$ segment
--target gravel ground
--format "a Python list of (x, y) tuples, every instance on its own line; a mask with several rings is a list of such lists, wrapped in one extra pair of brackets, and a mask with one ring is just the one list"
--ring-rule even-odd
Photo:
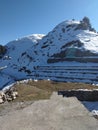
[(59, 96), (55, 93), (54, 93), (49, 100), (41, 100), (33, 102), (32, 101), (28, 102), (7, 103), (3, 105), (0, 106), (0, 130), (98, 130), (98, 121), (94, 118), (92, 116), (86, 108), (74, 97), (68, 98), (64, 98), (61, 96)]

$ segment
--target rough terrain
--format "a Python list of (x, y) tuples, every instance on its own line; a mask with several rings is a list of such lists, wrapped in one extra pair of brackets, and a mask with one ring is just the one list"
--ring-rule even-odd
[[(41, 100), (33, 102), (30, 104), (26, 106), (26, 104), (23, 108), (19, 107), (22, 109), (17, 109), (13, 107), (13, 110), (1, 115), (0, 118), (0, 130), (97, 130), (98, 128), (98, 121), (94, 118), (92, 116), (88, 111), (75, 97), (67, 98), (63, 98), (62, 96), (58, 96), (55, 92), (51, 97), (50, 99), (45, 100)], [(20, 104), (21, 106), (23, 105), (21, 104)]]

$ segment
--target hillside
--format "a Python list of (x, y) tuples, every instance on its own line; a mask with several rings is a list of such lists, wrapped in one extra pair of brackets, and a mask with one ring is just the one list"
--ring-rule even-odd
[(49, 79), (57, 81), (72, 82), (80, 82), (96, 84), (98, 83), (98, 51), (98, 34), (95, 29), (91, 26), (89, 19), (85, 17), (80, 21), (72, 20), (68, 20), (63, 22), (58, 25), (50, 32), (47, 35), (35, 34), (10, 42), (5, 46), (6, 50), (6, 52), (0, 60), (0, 67), (3, 67), (8, 66), (4, 69), (0, 69), (0, 82), (1, 80), (0, 88), (2, 88), (18, 80), (27, 79), (31, 78), (34, 79)]

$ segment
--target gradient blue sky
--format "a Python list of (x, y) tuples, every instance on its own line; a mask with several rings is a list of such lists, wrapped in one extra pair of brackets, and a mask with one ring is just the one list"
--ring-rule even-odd
[(98, 31), (98, 0), (0, 0), (0, 44), (6, 45), (5, 44), (8, 42), (15, 39), (28, 35), (36, 33), (36, 34), (39, 33), (46, 34), (53, 29), (56, 25), (65, 20), (69, 19), (73, 19), (80, 20), (85, 16), (89, 17), (94, 28)]

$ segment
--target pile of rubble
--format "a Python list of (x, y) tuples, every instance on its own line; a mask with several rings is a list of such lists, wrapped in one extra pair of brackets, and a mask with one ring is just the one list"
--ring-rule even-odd
[(0, 104), (1, 104), (7, 101), (9, 102), (13, 100), (15, 100), (18, 95), (18, 92), (12, 88), (9, 89), (5, 91), (0, 91)]

